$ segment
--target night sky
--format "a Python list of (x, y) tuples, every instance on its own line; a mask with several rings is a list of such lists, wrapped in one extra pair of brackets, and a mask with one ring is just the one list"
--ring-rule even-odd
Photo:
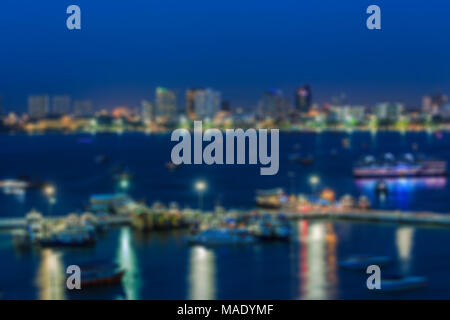
[[(420, 105), (421, 96), (438, 91), (450, 95), (450, 2), (443, 0), (376, 1), (356, 0), (280, 0), (276, 1), (256, 0), (70, 0), (1, 0), (0, 8), (0, 93), (3, 97), (5, 110), (26, 110), (26, 98), (28, 94), (69, 94), (74, 98), (92, 98), (98, 108), (122, 105), (138, 105), (142, 99), (153, 99), (155, 87), (159, 85), (177, 89), (181, 97), (187, 87), (210, 86), (223, 92), (223, 98), (231, 101), (232, 106), (254, 107), (266, 88), (281, 88), (292, 100), (295, 87), (308, 82), (312, 87), (315, 102), (321, 103), (342, 92), (348, 95), (350, 103), (370, 104), (387, 100), (402, 101), (410, 105)], [(66, 27), (66, 7), (71, 4), (80, 5), (82, 13), (82, 31), (69, 31)], [(382, 14), (382, 30), (366, 30), (366, 7), (371, 4), (380, 5)]]

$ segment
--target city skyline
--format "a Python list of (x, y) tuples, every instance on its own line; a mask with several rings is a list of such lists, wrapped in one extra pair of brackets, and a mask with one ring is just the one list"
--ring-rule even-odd
[[(211, 87), (223, 93), (224, 100), (231, 101), (232, 105), (249, 108), (256, 106), (262, 92), (269, 88), (280, 88), (292, 100), (291, 93), (306, 82), (313, 87), (315, 103), (330, 101), (332, 97), (345, 93), (352, 104), (372, 104), (383, 101), (401, 101), (408, 105), (418, 106), (423, 95), (437, 92), (450, 93), (450, 47), (441, 35), (450, 29), (446, 19), (450, 11), (450, 5), (441, 5), (439, 10), (433, 10), (436, 0), (426, 5), (417, 0), (410, 1), (405, 8), (386, 1), (377, 2), (382, 10), (382, 30), (372, 31), (365, 29), (367, 1), (351, 1), (338, 4), (329, 0), (318, 3), (300, 3), (293, 1), (274, 3), (267, 1), (212, 3), (200, 0), (193, 6), (187, 3), (140, 3), (140, 11), (131, 5), (94, 3), (83, 0), (78, 1), (83, 17), (82, 30), (70, 31), (65, 27), (66, 4), (34, 3), (20, 0), (6, 2), (0, 16), (3, 49), (0, 61), (0, 93), (3, 97), (3, 107), (7, 110), (25, 111), (28, 94), (67, 94), (82, 99), (90, 98), (100, 108), (119, 105), (138, 105), (141, 99), (154, 100), (153, 91), (156, 86), (175, 88), (182, 92), (191, 87)], [(21, 19), (8, 16), (8, 11), (21, 11)], [(128, 16), (126, 22), (119, 19), (122, 15)]]
[[(346, 93), (342, 92), (333, 96), (326, 100), (319, 102), (314, 99), (315, 91), (308, 83), (297, 87), (293, 92), (288, 92), (275, 88), (271, 88), (261, 91), (260, 97), (256, 99), (252, 105), (240, 105), (223, 97), (225, 96), (222, 91), (213, 89), (209, 86), (203, 87), (189, 87), (182, 91), (175, 88), (168, 88), (160, 86), (155, 87), (153, 91), (152, 98), (134, 98), (137, 102), (132, 104), (120, 103), (113, 103), (109, 105), (102, 105), (97, 103), (92, 99), (88, 97), (78, 98), (66, 93), (59, 93), (51, 94), (47, 93), (29, 94), (23, 98), (25, 103), (24, 108), (12, 108), (4, 105), (4, 96), (0, 94), (0, 111), (5, 115), (11, 112), (21, 114), (26, 113), (30, 113), (30, 99), (39, 98), (43, 98), (47, 100), (44, 104), (42, 115), (46, 114), (61, 115), (71, 113), (80, 114), (76, 109), (88, 109), (89, 113), (104, 110), (111, 111), (115, 108), (119, 107), (136, 108), (142, 108), (143, 102), (149, 102), (154, 105), (158, 105), (158, 89), (168, 90), (174, 94), (174, 111), (180, 113), (185, 113), (189, 116), (190, 109), (195, 100), (199, 100), (198, 94), (201, 93), (204, 101), (205, 95), (218, 94), (218, 103), (213, 112), (210, 111), (210, 115), (221, 109), (220, 103), (225, 103), (230, 110), (242, 110), (245, 112), (258, 113), (267, 95), (278, 95), (283, 101), (287, 110), (296, 110), (301, 111), (302, 108), (310, 109), (312, 107), (317, 107), (321, 108), (327, 105), (334, 106), (354, 106), (358, 107), (362, 106), (372, 108), (381, 103), (402, 103), (406, 110), (416, 110), (431, 111), (431, 104), (437, 104), (441, 106), (448, 104), (448, 98), (447, 94), (437, 91), (422, 94), (415, 103), (409, 104), (399, 99), (382, 99), (373, 103), (353, 103)], [(87, 103), (90, 106), (80, 106)], [(302, 102), (298, 99), (307, 99)]]

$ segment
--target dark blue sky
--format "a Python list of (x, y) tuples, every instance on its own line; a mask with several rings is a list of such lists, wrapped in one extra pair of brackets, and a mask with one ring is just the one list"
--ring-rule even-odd
[[(264, 90), (270, 87), (279, 87), (291, 98), (295, 87), (304, 83), (311, 83), (315, 101), (322, 102), (341, 92), (347, 93), (350, 102), (370, 104), (381, 100), (399, 100), (418, 105), (422, 95), (436, 91), (450, 94), (450, 2), (443, 0), (376, 1), (356, 0), (280, 0), (276, 1), (258, 0), (70, 0), (2, 0), (0, 4), (0, 91), (7, 109), (25, 110), (26, 96), (31, 93), (69, 93), (75, 98), (92, 98), (99, 108), (123, 104), (136, 105), (143, 98), (152, 99), (157, 85), (175, 88), (183, 95), (187, 86), (210, 86), (223, 91), (223, 97), (230, 100), (233, 106), (254, 106)], [(365, 28), (366, 9), (369, 4), (378, 4), (382, 11), (382, 31), (370, 31)], [(66, 7), (71, 4), (80, 5), (82, 12), (82, 31), (70, 31), (66, 29)]]

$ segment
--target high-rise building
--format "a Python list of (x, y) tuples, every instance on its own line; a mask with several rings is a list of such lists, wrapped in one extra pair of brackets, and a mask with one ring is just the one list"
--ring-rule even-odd
[(301, 112), (305, 112), (309, 111), (312, 105), (312, 94), (311, 87), (308, 85), (304, 85), (296, 90), (295, 93), (294, 102), (295, 100), (295, 106), (296, 110)]
[(30, 117), (31, 118), (36, 118), (34, 119), (46, 117), (45, 116), (49, 113), (49, 96), (47, 95), (33, 95), (28, 97), (28, 113)]
[(78, 116), (79, 117), (84, 117), (91, 116), (93, 112), (92, 103), (92, 101), (90, 100), (75, 100), (74, 103), (74, 115)]
[(195, 97), (197, 92), (202, 90), (203, 89), (195, 88), (191, 88), (193, 89), (188, 89), (186, 90), (185, 99), (185, 111), (188, 118), (193, 120), (197, 118), (195, 112)]
[(431, 112), (432, 110), (432, 98), (429, 96), (424, 96), (422, 99), (422, 111), (426, 113)]
[(208, 88), (204, 90), (200, 90), (195, 93), (194, 105), (196, 117), (200, 119), (205, 119), (207, 118), (212, 119), (215, 115), (220, 109), (221, 97), (221, 93), (212, 89)]
[(61, 95), (57, 96), (53, 96), (52, 99), (52, 108), (51, 112), (56, 115), (66, 115), (70, 113), (71, 101), (71, 100), (70, 96), (66, 95)]
[(208, 118), (212, 119), (215, 115), (220, 109), (221, 99), (221, 93), (210, 88), (204, 89), (196, 88), (186, 90), (186, 115), (191, 119), (203, 119)]
[(147, 123), (155, 121), (155, 110), (154, 105), (150, 102), (146, 100), (142, 100), (144, 101), (141, 101), (141, 116), (143, 121)]
[(162, 87), (156, 87), (156, 116), (159, 117), (162, 122), (169, 123), (175, 123), (178, 115), (177, 108), (177, 103), (176, 92)]
[(262, 100), (259, 103), (259, 112), (260, 117), (264, 118), (269, 117), (275, 120), (282, 120), (286, 119), (289, 115), (290, 105), (288, 100), (283, 94), (281, 90), (275, 89), (270, 89), (264, 93)]
[(400, 103), (380, 103), (375, 106), (375, 112), (377, 119), (382, 121), (385, 120), (391, 121), (395, 121), (399, 120), (399, 119), (402, 114), (404, 107), (404, 105)]

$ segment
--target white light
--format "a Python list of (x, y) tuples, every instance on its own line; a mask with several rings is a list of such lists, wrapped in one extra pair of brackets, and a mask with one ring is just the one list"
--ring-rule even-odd
[(311, 176), (309, 180), (310, 184), (315, 185), (316, 185), (320, 182), (320, 178), (319, 177), (314, 175), (315, 176)]
[(200, 192), (204, 191), (206, 188), (207, 187), (205, 182), (203, 181), (197, 181), (195, 185), (195, 189)]

